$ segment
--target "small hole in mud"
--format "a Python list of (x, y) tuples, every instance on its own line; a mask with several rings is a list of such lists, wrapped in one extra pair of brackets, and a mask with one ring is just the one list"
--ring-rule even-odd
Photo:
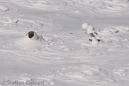
[(29, 31), (31, 32), (28, 32), (28, 37), (31, 38), (34, 36), (34, 32), (33, 31)]

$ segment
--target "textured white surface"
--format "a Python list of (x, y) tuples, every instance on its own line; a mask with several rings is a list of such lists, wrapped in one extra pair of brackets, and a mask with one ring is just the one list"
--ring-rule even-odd
[[(129, 86), (129, 23), (129, 0), (0, 0), (0, 4), (2, 11), (0, 11), (0, 86), (12, 86), (6, 81), (11, 81), (12, 82), (16, 80), (23, 81), (31, 80), (44, 81), (44, 86)], [(94, 27), (98, 34), (96, 38), (102, 41), (97, 45), (92, 45), (88, 39), (88, 34), (85, 34), (85, 31), (81, 29), (81, 25), (85, 22)], [(43, 36), (44, 40), (37, 40), (39, 41), (32, 40), (28, 40), (26, 33), (29, 31), (34, 31), (38, 34)], [(31, 86), (36, 86), (35, 84)]]

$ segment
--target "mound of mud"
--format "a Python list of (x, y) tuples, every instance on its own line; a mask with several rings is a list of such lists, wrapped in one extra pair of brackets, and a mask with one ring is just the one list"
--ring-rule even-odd
[[(41, 50), (43, 45), (43, 40), (44, 40), (42, 36), (43, 35), (36, 34), (35, 32), (32, 34), (31, 30), (30, 32), (28, 32), (26, 36), (15, 41), (15, 44), (23, 48), (23, 49), (34, 50)], [(32, 36), (33, 35), (33, 37), (30, 38), (30, 36)]]

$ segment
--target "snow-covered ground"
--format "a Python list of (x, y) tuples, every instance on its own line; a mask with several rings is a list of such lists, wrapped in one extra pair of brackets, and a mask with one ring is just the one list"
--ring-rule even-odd
[[(0, 86), (19, 86), (19, 83), (22, 83), (21, 86), (30, 86), (30, 84), (33, 86), (129, 86), (129, 23), (129, 0), (0, 0)], [(82, 30), (81, 25), (85, 22), (94, 26), (98, 34), (97, 39), (100, 39), (102, 41), (97, 45), (92, 45), (89, 39), (89, 35)], [(38, 35), (42, 35), (44, 40), (33, 41), (29, 39), (26, 35), (29, 31), (35, 31)], [(28, 80), (37, 82), (38, 84), (31, 83), (27, 83)], [(43, 81), (43, 84), (39, 83)]]

